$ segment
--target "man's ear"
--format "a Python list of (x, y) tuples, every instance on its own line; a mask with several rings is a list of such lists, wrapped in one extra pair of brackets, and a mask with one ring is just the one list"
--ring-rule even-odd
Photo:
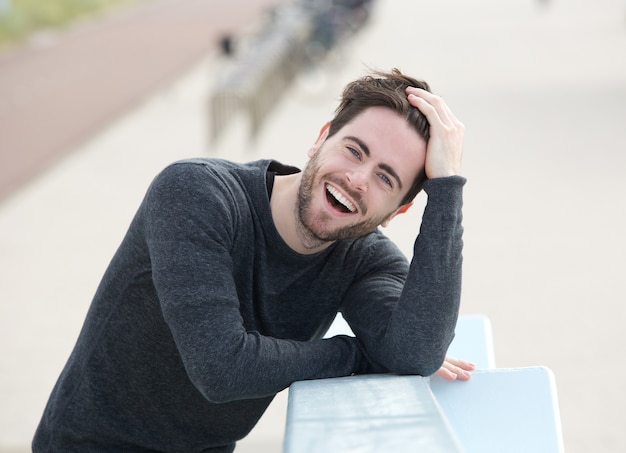
[(393, 213), (384, 220), (381, 224), (382, 227), (387, 227), (391, 221), (394, 217), (400, 214), (406, 213), (413, 204), (413, 202), (409, 202), (401, 206)]
[(413, 205), (413, 202), (409, 202), (405, 204), (401, 206), (400, 206), (396, 212), (396, 216), (398, 214), (406, 213)]
[(318, 137), (315, 142), (311, 147), (308, 152), (308, 158), (312, 157), (319, 149), (328, 136), (330, 122), (326, 122), (320, 130)]

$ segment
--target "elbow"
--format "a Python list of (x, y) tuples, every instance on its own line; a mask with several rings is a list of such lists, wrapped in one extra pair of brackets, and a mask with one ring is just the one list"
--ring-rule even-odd
[(188, 377), (193, 385), (202, 395), (208, 402), (215, 404), (221, 404), (246, 398), (245, 391), (241, 389), (233, 379), (230, 379), (226, 376), (222, 376), (218, 373), (198, 372), (200, 373), (188, 373)]
[(221, 404), (231, 402), (242, 398), (244, 397), (227, 383), (220, 384), (212, 381), (210, 384), (205, 384), (201, 386), (196, 385), (196, 387), (208, 402), (215, 404)]
[(443, 361), (437, 362), (421, 363), (417, 364), (413, 363), (398, 363), (393, 365), (392, 372), (399, 375), (417, 375), (427, 377), (432, 375), (437, 372), (443, 363)]
[(236, 399), (231, 393), (217, 391), (213, 389), (211, 389), (207, 391), (202, 391), (203, 395), (207, 401), (213, 404), (222, 404), (230, 402)]
[(426, 377), (432, 375), (440, 369), (444, 362), (445, 358), (445, 352), (441, 353), (436, 351), (413, 351), (409, 352), (404, 350), (402, 351), (396, 351), (391, 356), (386, 366), (392, 373), (400, 375), (418, 375)]
[(379, 351), (379, 357), (385, 356), (387, 359), (385, 363), (389, 370), (393, 373), (401, 375), (418, 375), (426, 377), (434, 374), (441, 368), (445, 360), (448, 348), (453, 338), (442, 338), (434, 334), (426, 337), (414, 338), (410, 341), (407, 341), (406, 337), (395, 337), (393, 341), (388, 342), (385, 351)]
[(223, 346), (235, 344), (235, 347), (227, 347), (223, 350), (214, 351), (214, 354), (205, 357), (200, 360), (189, 360), (185, 365), (187, 376), (193, 385), (209, 403), (222, 404), (254, 397), (254, 388), (250, 373), (246, 373), (253, 365), (246, 359), (247, 355), (236, 352), (237, 341), (225, 341)]

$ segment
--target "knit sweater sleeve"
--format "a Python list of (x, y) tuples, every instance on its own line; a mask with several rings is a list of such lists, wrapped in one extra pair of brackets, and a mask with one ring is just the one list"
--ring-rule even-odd
[(357, 341), (348, 337), (302, 342), (268, 337), (245, 329), (233, 273), (232, 245), (237, 233), (232, 187), (222, 181), (219, 174), (201, 165), (179, 165), (168, 167), (153, 183), (144, 202), (144, 229), (151, 262), (152, 277), (164, 319), (170, 330), (190, 380), (209, 401), (218, 403), (273, 395), (298, 380), (343, 376), (358, 372), (366, 361)]
[(447, 350), (453, 338), (460, 305), (462, 260), (462, 189), (465, 183), (465, 178), (457, 176), (428, 180), (424, 186), (428, 198), (419, 233), (414, 244), (413, 256), (406, 275), (406, 265), (393, 253), (375, 255), (378, 264), (354, 284), (343, 308), (343, 314), (364, 346), (367, 354), (376, 371), (389, 371), (399, 374), (417, 374), (427, 376), (437, 371), (444, 361)]

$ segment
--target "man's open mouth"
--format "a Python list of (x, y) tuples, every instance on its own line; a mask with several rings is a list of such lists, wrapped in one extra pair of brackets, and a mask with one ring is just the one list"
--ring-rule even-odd
[(353, 213), (357, 212), (357, 210), (353, 203), (346, 199), (337, 189), (330, 185), (326, 183), (326, 194), (327, 198), (331, 205), (340, 211), (346, 213)]

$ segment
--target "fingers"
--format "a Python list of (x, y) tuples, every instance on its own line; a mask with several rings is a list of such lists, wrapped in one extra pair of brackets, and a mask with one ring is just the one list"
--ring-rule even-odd
[(446, 356), (446, 357), (445, 361), (449, 363), (450, 365), (463, 370), (467, 371), (471, 371), (476, 369), (476, 365), (474, 363), (450, 356)]
[(410, 87), (407, 90), (407, 98), (410, 104), (417, 108), (428, 120), (432, 127), (440, 123), (447, 125), (451, 124), (452, 120), (450, 118), (445, 105), (440, 97), (436, 96), (431, 93), (421, 89)]
[(425, 167), (426, 176), (430, 179), (455, 175), (459, 175), (461, 171), (462, 154), (464, 135), (464, 126), (455, 116), (441, 97), (422, 89), (409, 86), (406, 90), (408, 102), (419, 110), (426, 118), (430, 127), (430, 137), (427, 149)]
[(448, 127), (461, 124), (441, 97), (422, 89), (413, 87), (408, 87), (406, 90), (408, 97), (409, 103), (420, 110), (427, 118), (431, 126), (439, 122)]
[(476, 369), (476, 365), (470, 362), (450, 356), (447, 356), (442, 366), (435, 374), (444, 379), (449, 380), (468, 380), (472, 377), (470, 371)]
[(434, 374), (437, 376), (449, 381), (453, 381), (457, 379), (457, 374), (453, 373), (444, 367), (442, 367)]

